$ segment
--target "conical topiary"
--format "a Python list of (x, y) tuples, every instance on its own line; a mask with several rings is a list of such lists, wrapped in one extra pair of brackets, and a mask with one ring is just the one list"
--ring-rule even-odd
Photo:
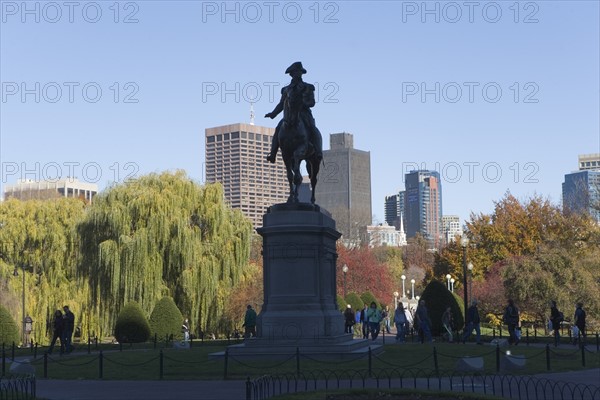
[(425, 300), (427, 309), (432, 325), (432, 331), (433, 335), (439, 335), (443, 333), (442, 316), (447, 306), (450, 306), (454, 321), (454, 329), (462, 329), (464, 325), (464, 319), (459, 305), (454, 294), (448, 290), (445, 284), (436, 280), (432, 280), (427, 286), (423, 292), (421, 299)]
[(150, 316), (150, 328), (151, 336), (156, 336), (160, 340), (161, 340), (172, 335), (174, 340), (180, 340), (183, 338), (182, 327), (183, 318), (182, 314), (171, 297), (164, 297), (157, 302)]
[(146, 342), (150, 336), (150, 327), (147, 319), (139, 304), (135, 302), (130, 302), (123, 307), (117, 319), (114, 334), (116, 339), (121, 343), (137, 343)]

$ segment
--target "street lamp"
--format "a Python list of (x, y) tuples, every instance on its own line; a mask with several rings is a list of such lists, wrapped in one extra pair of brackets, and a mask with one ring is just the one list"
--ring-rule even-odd
[[(22, 339), (23, 347), (26, 347), (25, 332), (26, 328), (25, 323), (26, 325), (25, 305), (25, 265), (23, 264), (21, 265), (22, 271)], [(19, 275), (18, 269), (15, 265), (15, 268), (13, 272), (13, 276), (18, 277)]]
[(415, 299), (414, 292), (415, 279), (411, 279), (412, 291), (412, 299)]
[(469, 278), (469, 294), (470, 292), (472, 297), (473, 297), (472, 286), (472, 279), (473, 269), (474, 267), (472, 263), (470, 261), (467, 266), (467, 269), (468, 267), (470, 277)]
[(346, 275), (348, 271), (348, 267), (345, 263), (342, 268), (344, 280), (343, 281), (343, 290), (344, 298), (346, 298)]
[(467, 248), (469, 243), (469, 239), (464, 235), (461, 239), (461, 243), (463, 250), (463, 283), (464, 305), (465, 314), (468, 309), (468, 302), (467, 279)]
[(447, 289), (450, 290), (450, 285), (451, 275), (449, 274), (446, 275), (447, 283)]
[(455, 279), (453, 278), (452, 277), (450, 281), (451, 285), (451, 292), (453, 292)]
[(405, 288), (405, 283), (406, 277), (403, 273), (403, 275), (401, 275), (402, 283), (402, 296), (403, 298), (406, 297)]

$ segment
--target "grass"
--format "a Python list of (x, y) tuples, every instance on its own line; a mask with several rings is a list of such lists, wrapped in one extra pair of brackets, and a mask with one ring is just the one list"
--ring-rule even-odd
[[(163, 379), (225, 379), (225, 364), (223, 359), (209, 360), (208, 354), (226, 349), (226, 343), (205, 342), (187, 350), (167, 348), (162, 349), (163, 359)], [(119, 346), (104, 347), (102, 364), (103, 370), (103, 379), (151, 380), (160, 378), (160, 349), (152, 346), (136, 345), (131, 347), (123, 345), (123, 352), (118, 351)], [(387, 344), (383, 353), (372, 357), (372, 368), (373, 372), (396, 370), (401, 371), (405, 369), (431, 371), (435, 368), (433, 350), (434, 346), (409, 343), (403, 345)], [(54, 354), (48, 358), (48, 379), (98, 379), (100, 366), (99, 352), (92, 349), (92, 353), (88, 355), (86, 347), (70, 355), (61, 356)], [(453, 370), (459, 357), (484, 357), (485, 372), (496, 373), (496, 352), (493, 346), (482, 346), (440, 343), (435, 343), (439, 370)], [(227, 379), (242, 379), (268, 374), (296, 373), (297, 361), (295, 357), (284, 360), (260, 361), (229, 357), (227, 365)], [(570, 346), (565, 346), (550, 350), (551, 372), (583, 370), (580, 349)], [(300, 372), (308, 374), (323, 370), (334, 370), (340, 373), (344, 370), (360, 370), (364, 371), (368, 369), (368, 356), (352, 361), (344, 361), (342, 369), (339, 361), (322, 362), (300, 357)], [(513, 355), (524, 355), (527, 359), (526, 368), (518, 373), (525, 374), (548, 373), (546, 366), (546, 352), (544, 347), (519, 345), (510, 349)], [(586, 352), (586, 368), (600, 368), (600, 352)], [(38, 358), (33, 363), (40, 379), (44, 376), (43, 357), (38, 354)], [(501, 357), (506, 349), (501, 349)]]

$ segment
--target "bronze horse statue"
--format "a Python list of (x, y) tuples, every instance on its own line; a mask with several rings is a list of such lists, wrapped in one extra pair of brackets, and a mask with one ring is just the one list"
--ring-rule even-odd
[(300, 62), (296, 62), (285, 71), (292, 76), (292, 82), (281, 90), (282, 97), (279, 103), (272, 112), (264, 116), (274, 118), (283, 110), (283, 119), (279, 122), (274, 135), (270, 154), (266, 157), (268, 161), (274, 162), (279, 147), (286, 169), (290, 190), (287, 203), (299, 203), (298, 190), (303, 180), (300, 170), (301, 161), (305, 161), (311, 184), (311, 203), (315, 204), (315, 191), (317, 183), (317, 177), (322, 159), (322, 140), (321, 135), (315, 125), (310, 108), (315, 105), (314, 92), (314, 86), (303, 81), (301, 77), (306, 71)]

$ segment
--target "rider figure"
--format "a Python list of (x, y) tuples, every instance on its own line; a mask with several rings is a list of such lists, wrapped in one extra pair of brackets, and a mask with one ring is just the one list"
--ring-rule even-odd
[[(301, 62), (296, 62), (286, 69), (285, 73), (292, 77), (291, 83), (287, 86), (282, 88), (281, 93), (281, 100), (271, 113), (264, 116), (273, 119), (284, 109), (284, 104), (287, 100), (292, 102), (302, 101), (301, 109), (299, 116), (310, 131), (310, 141), (314, 148), (316, 157), (320, 160), (322, 159), (322, 136), (315, 124), (310, 108), (315, 105), (314, 93), (315, 87), (311, 84), (307, 83), (302, 80), (302, 75), (307, 72), (302, 66)], [(284, 114), (284, 118), (279, 122), (276, 128), (272, 141), (270, 153), (266, 157), (269, 162), (275, 163), (277, 153), (279, 146), (279, 134), (280, 128), (286, 117)]]

